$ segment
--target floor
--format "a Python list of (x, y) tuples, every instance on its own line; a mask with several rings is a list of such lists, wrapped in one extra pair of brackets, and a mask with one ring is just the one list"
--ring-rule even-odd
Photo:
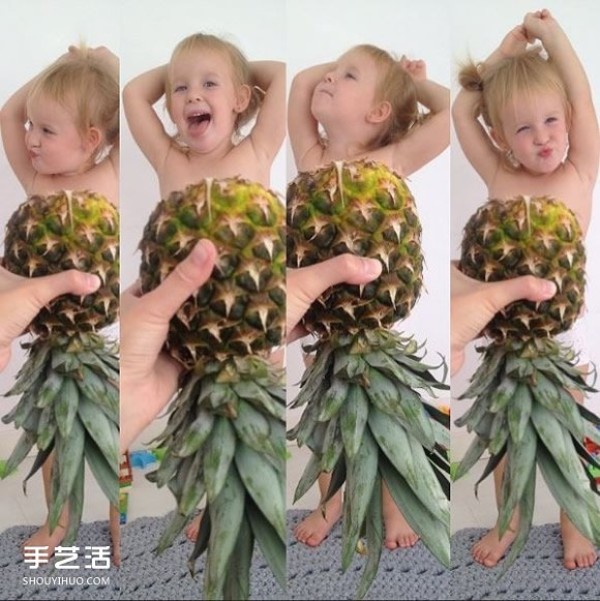
[[(480, 487), (478, 500), (474, 497), (473, 486), (484, 465), (483, 460), (469, 475), (452, 485), (452, 532), (468, 527), (489, 527), (493, 525), (496, 515), (492, 481), (484, 482)], [(3, 510), (0, 514), (0, 531), (18, 524), (41, 524), (46, 516), (41, 474), (29, 480), (27, 497), (23, 494), (20, 477), (14, 475), (1, 482)], [(143, 470), (134, 468), (132, 486), (128, 489), (128, 521), (144, 516), (161, 516), (175, 508), (173, 498), (168, 488), (158, 489), (143, 476), (154, 468), (149, 466)], [(308, 460), (310, 451), (291, 445), (289, 449), (287, 498), (288, 508), (311, 509), (317, 505), (319, 496), (315, 486), (296, 504), (292, 505), (294, 489)], [(90, 473), (86, 475), (86, 498), (83, 521), (107, 520), (108, 504)], [(534, 523), (539, 524), (558, 521), (558, 511), (557, 507), (540, 476), (539, 480)], [(19, 473), (24, 474), (30, 469), (33, 458), (26, 458)]]

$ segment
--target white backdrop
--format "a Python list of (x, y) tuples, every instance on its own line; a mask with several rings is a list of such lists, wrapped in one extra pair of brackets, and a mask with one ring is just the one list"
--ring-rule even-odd
[[(100, 2), (92, 0), (3, 0), (0, 4), (0, 21), (3, 30), (0, 39), (0, 107), (20, 87), (65, 52), (69, 45), (77, 45), (81, 38), (90, 47), (103, 45), (108, 47), (119, 56), (120, 32), (120, 22), (115, 18), (120, 0), (104, 0)], [(0, 250), (4, 244), (4, 227), (12, 213), (25, 198), (23, 189), (11, 170), (3, 150), (0, 147), (0, 188), (2, 195), (0, 206)], [(8, 367), (0, 376), (0, 395), (10, 388), (16, 372), (25, 359), (18, 344), (14, 344), (12, 360)], [(0, 424), (0, 458), (6, 458), (19, 437), (12, 425)], [(1, 398), (0, 403), (0, 415), (7, 413), (17, 400)]]
[[(405, 0), (327, 0), (287, 0), (287, 74), (289, 83), (297, 72), (309, 66), (334, 60), (354, 45), (368, 43), (381, 47), (400, 58), (403, 54), (412, 59), (426, 60), (428, 76), (434, 81), (450, 87), (448, 10), (449, 4), (435, 0), (424, 0), (417, 3)], [(410, 177), (409, 186), (414, 194), (423, 229), (423, 250), (426, 262), (423, 293), (410, 316), (398, 325), (398, 329), (415, 336), (420, 341), (427, 340), (428, 358), (430, 362), (439, 363), (436, 352), (448, 357), (449, 314), (448, 309), (449, 287), (448, 273), (449, 221), (449, 151), (445, 151), (428, 165)], [(294, 398), (303, 369), (300, 341), (290, 346), (287, 359), (288, 387), (288, 399)], [(292, 180), (296, 173), (291, 150), (288, 146), (288, 180)], [(299, 420), (300, 410), (289, 410), (288, 415), (288, 428)], [(446, 404), (449, 399), (440, 399)]]
[[(497, 0), (493, 2), (479, 2), (475, 0), (459, 0), (453, 3), (452, 20), (452, 67), (453, 99), (458, 91), (456, 76), (459, 63), (471, 57), (475, 60), (483, 60), (496, 48), (506, 33), (521, 22), (526, 12), (542, 9), (537, 2), (518, 0)], [(597, 50), (597, 26), (600, 21), (600, 5), (593, 0), (580, 0), (570, 3), (559, 0), (547, 0), (543, 4), (559, 22), (569, 37), (585, 68), (592, 87), (597, 113), (600, 107), (600, 59)], [(487, 193), (486, 188), (461, 151), (453, 128), (451, 146), (451, 192), (452, 198), (450, 255), (455, 259), (459, 258), (463, 226), (478, 206), (486, 200)], [(600, 211), (600, 186), (596, 185), (594, 197), (594, 210), (587, 238), (587, 282), (586, 301), (589, 311), (589, 326), (587, 334), (590, 355), (597, 365), (600, 360), (600, 263)], [(464, 368), (453, 379), (453, 398), (464, 391), (479, 359), (471, 345)], [(463, 448), (466, 441), (465, 430), (453, 431), (453, 453)], [(469, 401), (453, 403), (453, 418), (457, 417), (469, 407)], [(600, 395), (594, 395), (585, 403), (597, 413), (600, 409)]]

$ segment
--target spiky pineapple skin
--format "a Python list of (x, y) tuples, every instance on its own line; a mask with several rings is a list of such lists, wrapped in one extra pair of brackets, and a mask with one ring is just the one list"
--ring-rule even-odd
[(465, 226), (459, 267), (462, 272), (474, 279), (490, 282), (503, 280), (525, 275), (530, 275), (551, 280), (557, 285), (557, 292), (553, 298), (536, 306), (532, 301), (518, 301), (497, 314), (483, 332), (486, 336), (500, 342), (508, 340), (521, 341), (531, 339), (552, 337), (569, 329), (577, 318), (584, 304), (585, 272), (585, 250), (580, 226), (574, 213), (560, 201), (547, 197), (521, 197), (506, 201), (492, 200), (485, 204), (473, 215)]
[(329, 289), (313, 304), (302, 321), (309, 331), (325, 338), (336, 332), (346, 333), (379, 327), (388, 327), (408, 314), (418, 299), (422, 285), (423, 257), (421, 251), (421, 229), (413, 196), (401, 177), (382, 164), (371, 161), (337, 162), (315, 171), (300, 173), (287, 189), (287, 265), (291, 268), (305, 267), (344, 253), (379, 259), (383, 266), (382, 276), (362, 287), (343, 284)]
[(140, 273), (143, 292), (157, 287), (189, 253), (198, 239), (207, 238), (215, 243), (218, 253), (218, 261), (209, 281), (183, 305), (171, 321), (166, 348), (176, 360), (191, 370), (202, 358), (264, 354), (281, 343), (284, 331), (285, 309), (285, 252), (283, 207), (275, 195), (259, 184), (239, 178), (216, 180), (208, 179), (173, 193), (158, 204), (146, 225), (140, 247), (142, 254)]
[(44, 306), (30, 325), (31, 332), (45, 339), (53, 335), (72, 335), (78, 332), (94, 332), (117, 320), (119, 296), (119, 221), (117, 209), (102, 195), (84, 191), (78, 192), (62, 191), (46, 196), (35, 195), (29, 198), (13, 213), (6, 227), (4, 267), (13, 273), (27, 277), (39, 277), (71, 269), (77, 269), (98, 275), (101, 279), (101, 287), (94, 293), (81, 298), (70, 295), (64, 295)]

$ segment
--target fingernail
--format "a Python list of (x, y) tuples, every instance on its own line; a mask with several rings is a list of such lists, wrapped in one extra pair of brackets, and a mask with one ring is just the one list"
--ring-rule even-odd
[(542, 282), (542, 292), (545, 297), (550, 298), (556, 294), (557, 288), (556, 286), (553, 282), (546, 280)]
[(363, 265), (363, 269), (366, 275), (373, 277), (379, 276), (382, 270), (382, 265), (380, 261), (376, 259), (366, 259), (366, 258), (362, 260)]
[(86, 274), (85, 284), (87, 289), (91, 292), (95, 291), (99, 288), (101, 284), (101, 280), (97, 275), (91, 274)]
[(194, 247), (190, 253), (194, 260), (199, 263), (203, 263), (206, 259), (207, 256), (206, 241), (200, 240)]

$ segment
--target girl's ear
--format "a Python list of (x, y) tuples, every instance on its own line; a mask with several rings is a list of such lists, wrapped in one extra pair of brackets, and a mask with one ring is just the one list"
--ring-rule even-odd
[(102, 134), (98, 128), (91, 126), (88, 130), (87, 135), (85, 141), (86, 149), (93, 154), (98, 148), (102, 140)]
[(391, 105), (389, 101), (382, 101), (376, 105), (368, 112), (367, 117), (367, 121), (370, 123), (377, 124), (385, 122), (389, 118), (391, 114), (392, 109)]
[(494, 129), (495, 128), (490, 128), (489, 132), (491, 137), (493, 141), (500, 150), (505, 151), (510, 150), (502, 134)]
[(235, 112), (242, 113), (248, 106), (250, 102), (251, 96), (251, 87), (245, 84), (238, 88), (237, 98), (235, 105)]

